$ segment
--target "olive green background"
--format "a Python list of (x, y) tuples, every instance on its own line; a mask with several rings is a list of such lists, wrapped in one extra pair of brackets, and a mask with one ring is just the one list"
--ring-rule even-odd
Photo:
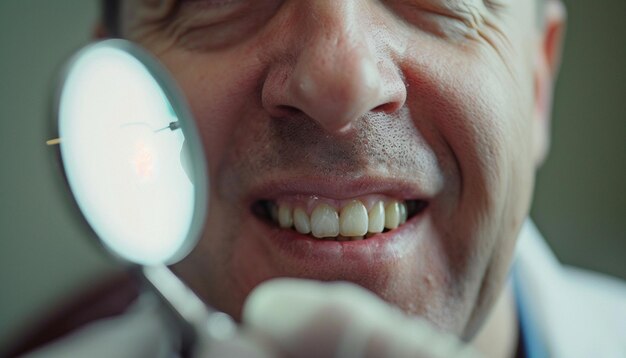
[[(62, 298), (90, 284), (99, 275), (114, 270), (116, 266), (86, 239), (87, 232), (68, 208), (51, 150), (43, 144), (48, 137), (49, 105), (55, 75), (64, 59), (88, 40), (98, 12), (96, 0), (1, 0), (0, 5), (0, 307), (0, 348), (4, 346), (19, 329), (30, 323)], [(560, 259), (564, 262), (626, 278), (626, 35), (626, 0), (578, 0), (568, 1), (570, 21), (561, 78), (558, 82), (553, 126), (554, 136), (550, 158), (539, 174), (532, 215)]]

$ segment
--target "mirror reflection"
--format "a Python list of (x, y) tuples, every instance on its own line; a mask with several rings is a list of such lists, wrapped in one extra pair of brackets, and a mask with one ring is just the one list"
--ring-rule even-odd
[(153, 265), (173, 261), (191, 238), (196, 196), (192, 180), (194, 172), (190, 164), (185, 132), (180, 127), (180, 121), (170, 100), (151, 72), (135, 55), (115, 46), (116, 42), (107, 42), (89, 47), (81, 52), (71, 64), (60, 95), (59, 110), (59, 129), (61, 156), (68, 183), (79, 207), (88, 223), (108, 248), (126, 260), (145, 265)]

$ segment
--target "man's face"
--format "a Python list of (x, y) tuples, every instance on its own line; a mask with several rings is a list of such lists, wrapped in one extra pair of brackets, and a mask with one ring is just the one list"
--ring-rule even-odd
[[(191, 255), (174, 269), (210, 304), (238, 318), (246, 295), (263, 280), (283, 276), (330, 280), (345, 280), (358, 283), (411, 314), (422, 315), (442, 329), (467, 337), (474, 333), (500, 289), (509, 267), (516, 236), (529, 208), (535, 168), (543, 152), (535, 91), (536, 25), (534, 1), (517, 0), (350, 0), (291, 0), (175, 1), (126, 0), (122, 8), (122, 35), (148, 48), (168, 67), (187, 96), (203, 139), (211, 175), (210, 208), (204, 235)], [(359, 235), (364, 209), (372, 221), (381, 205), (391, 207), (385, 214), (394, 228), (395, 201), (408, 209), (408, 220), (394, 229), (358, 240), (346, 238)], [(272, 212), (292, 213), (297, 209), (298, 230), (285, 221), (282, 229)], [(347, 230), (347, 216), (355, 217), (355, 231)], [(308, 218), (316, 235), (304, 234)], [(337, 214), (344, 228), (336, 235)], [(368, 230), (379, 231), (376, 223), (369, 223)], [(355, 208), (341, 212), (351, 202)]]

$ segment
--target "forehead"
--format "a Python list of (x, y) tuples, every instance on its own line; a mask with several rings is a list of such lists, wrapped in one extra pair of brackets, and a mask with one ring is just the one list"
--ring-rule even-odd
[[(438, 32), (458, 33), (468, 26), (473, 36), (481, 36), (486, 31), (494, 32), (509, 47), (518, 47), (520, 53), (533, 52), (536, 35), (540, 22), (536, 21), (538, 5), (544, 0), (335, 0), (328, 2), (313, 0), (104, 0), (113, 3), (118, 3), (117, 16), (114, 23), (108, 25), (111, 34), (139, 42), (150, 41), (154, 44), (168, 42), (170, 46), (183, 41), (175, 35), (193, 29), (212, 27), (210, 39), (226, 38), (239, 28), (247, 26), (255, 27), (257, 32), (270, 18), (280, 18), (274, 14), (296, 8), (290, 15), (280, 17), (284, 22), (296, 24), (313, 15), (315, 6), (336, 6), (353, 11), (349, 19), (359, 21), (358, 11), (368, 12), (369, 16), (382, 15), (387, 25), (398, 25), (397, 29), (408, 36), (417, 36), (425, 31), (429, 32), (434, 27)], [(295, 33), (303, 30), (301, 26), (288, 26), (280, 27), (281, 33)], [(229, 11), (233, 8), (246, 10)], [(416, 31), (404, 32), (408, 28)], [(341, 7), (342, 3), (352, 5)], [(235, 22), (237, 26), (229, 26)], [(340, 19), (337, 15), (334, 20)]]
[[(216, 41), (233, 46), (239, 42), (233, 41), (233, 34), (240, 33), (246, 28), (251, 29), (246, 36), (255, 33), (262, 33), (265, 28), (280, 31), (276, 35), (289, 33), (295, 36), (306, 36), (307, 27), (294, 26), (315, 15), (316, 6), (323, 7), (336, 6), (352, 14), (335, 11), (334, 21), (340, 20), (343, 14), (352, 21), (372, 21), (372, 16), (378, 17), (390, 31), (396, 31), (406, 40), (415, 39), (425, 33), (444, 39), (447, 35), (458, 40), (468, 36), (476, 39), (490, 32), (506, 47), (520, 54), (531, 54), (536, 51), (537, 9), (538, 0), (335, 0), (328, 2), (312, 0), (164, 0), (108, 0), (119, 4), (116, 22), (107, 25), (112, 35), (138, 42), (155, 50), (176, 47), (190, 49), (207, 48)], [(265, 27), (272, 19), (281, 19), (282, 25), (278, 27)], [(191, 32), (199, 35), (194, 37), (178, 35)], [(273, 35), (264, 39), (272, 42)], [(200, 36), (204, 39), (202, 43), (197, 42)], [(362, 18), (358, 12), (363, 12)]]
[[(373, 1), (381, 3), (401, 2), (406, 4), (425, 5), (433, 5), (447, 7), (472, 7), (483, 6), (495, 12), (501, 12), (506, 13), (510, 17), (519, 18), (538, 17), (543, 8), (544, 0), (375, 0)], [(185, 2), (185, 0), (103, 0), (103, 14), (107, 24), (119, 23), (120, 14), (127, 19), (131, 19), (142, 16), (142, 11), (149, 11), (165, 16), (174, 12), (181, 3)], [(257, 3), (271, 1), (275, 2), (278, 0), (238, 0), (238, 2), (253, 1)], [(229, 2), (219, 1), (217, 5), (219, 6)], [(279, 2), (294, 1), (292, 0), (282, 0)], [(336, 0), (339, 1), (355, 1), (353, 0)], [(207, 0), (208, 4), (212, 1)], [(518, 11), (522, 9), (526, 11)]]

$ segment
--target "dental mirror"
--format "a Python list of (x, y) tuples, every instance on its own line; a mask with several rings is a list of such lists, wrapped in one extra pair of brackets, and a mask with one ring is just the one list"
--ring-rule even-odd
[(184, 258), (194, 246), (201, 233), (206, 215), (208, 198), (208, 177), (203, 149), (193, 118), (176, 86), (163, 66), (147, 52), (131, 42), (116, 39), (104, 41), (87, 46), (70, 59), (63, 75), (56, 99), (54, 137), (46, 143), (59, 148), (59, 154), (66, 180), (76, 204), (85, 220), (107, 250), (123, 261), (139, 265), (144, 276), (157, 294), (188, 324), (205, 323), (211, 310), (166, 267)]
[(58, 139), (62, 164), (68, 184), (77, 204), (85, 219), (107, 249), (120, 258), (141, 265), (173, 264), (183, 257), (192, 249), (200, 233), (206, 211), (208, 178), (202, 148), (193, 119), (175, 86), (159, 63), (137, 46), (124, 40), (108, 40), (83, 48), (69, 62), (58, 95)]

